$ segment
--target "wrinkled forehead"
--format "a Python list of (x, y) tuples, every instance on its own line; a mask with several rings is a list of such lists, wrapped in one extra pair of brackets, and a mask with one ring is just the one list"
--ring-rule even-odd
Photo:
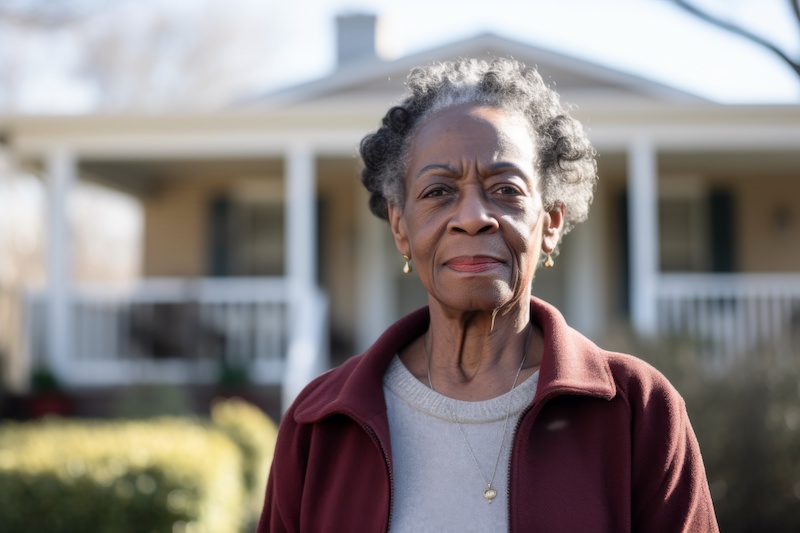
[(451, 156), (463, 152), (465, 156), (475, 155), (490, 160), (505, 158), (521, 159), (533, 163), (535, 156), (535, 139), (532, 135), (529, 121), (520, 113), (492, 106), (469, 104), (456, 106), (439, 111), (418, 127), (414, 134), (412, 141), (410, 159), (421, 153), (429, 154), (444, 151)]
[(419, 118), (415, 126), (415, 132), (435, 118), (448, 114), (471, 114), (474, 116), (485, 116), (493, 114), (503, 114), (525, 125), (529, 130), (530, 135), (533, 137), (535, 131), (529, 119), (524, 112), (524, 111), (508, 103), (497, 101), (470, 100), (464, 101), (456, 99), (438, 101)]

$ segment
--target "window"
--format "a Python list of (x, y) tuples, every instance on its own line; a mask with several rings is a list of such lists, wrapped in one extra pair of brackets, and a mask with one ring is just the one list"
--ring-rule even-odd
[(664, 180), (660, 185), (659, 208), (660, 271), (707, 271), (710, 264), (709, 237), (706, 216), (707, 194), (705, 188), (698, 181)]
[(216, 197), (211, 203), (209, 220), (210, 232), (210, 271), (212, 276), (279, 276), (284, 274), (284, 208), (280, 186), (272, 180), (262, 179), (257, 182), (253, 179), (244, 183), (248, 185), (236, 188), (233, 193)]
[(659, 190), (659, 227), (660, 249), (660, 270), (666, 272), (728, 272), (734, 270), (734, 219), (732, 194), (728, 190), (711, 188), (698, 179), (675, 178), (661, 180)]

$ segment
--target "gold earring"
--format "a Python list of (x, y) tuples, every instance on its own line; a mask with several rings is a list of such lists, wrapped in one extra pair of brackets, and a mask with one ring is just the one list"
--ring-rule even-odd
[(407, 255), (404, 254), (403, 257), (405, 260), (405, 264), (403, 268), (403, 273), (408, 274), (412, 272), (413, 270), (409, 262), (411, 258)]
[(548, 269), (553, 267), (554, 265), (554, 261), (552, 258), (550, 253), (547, 253), (546, 256), (543, 266)]

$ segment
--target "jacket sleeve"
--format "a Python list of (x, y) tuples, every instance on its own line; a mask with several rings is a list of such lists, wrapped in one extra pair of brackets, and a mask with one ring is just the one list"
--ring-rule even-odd
[(268, 480), (263, 508), (256, 533), (269, 533), (300, 532), (301, 505), (308, 454), (309, 428), (298, 424), (294, 421), (292, 408), (283, 417), (278, 435), (273, 461)]
[(705, 470), (698, 443), (688, 418), (684, 401), (662, 375), (658, 374), (650, 379), (644, 380), (639, 401), (632, 402), (633, 420), (633, 504), (632, 513), (633, 531), (653, 533), (696, 533), (719, 532)]

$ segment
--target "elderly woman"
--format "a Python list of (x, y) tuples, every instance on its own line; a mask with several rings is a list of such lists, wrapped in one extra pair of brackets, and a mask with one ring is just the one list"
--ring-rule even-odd
[(362, 181), (371, 194), (370, 207), (377, 216), (388, 220), (405, 272), (415, 269), (428, 294), (428, 305), (391, 326), (370, 349), (317, 379), (303, 391), (282, 421), (259, 531), (376, 531), (709, 532), (717, 527), (700, 453), (681, 398), (658, 371), (634, 357), (602, 350), (567, 325), (557, 310), (529, 294), (538, 264), (551, 268), (561, 238), (586, 217), (597, 179), (594, 152), (583, 131), (535, 71), (511, 60), (480, 61), (464, 60), (414, 69), (407, 82), (408, 96), (384, 116), (382, 128), (362, 139), (361, 152), (365, 165)]

